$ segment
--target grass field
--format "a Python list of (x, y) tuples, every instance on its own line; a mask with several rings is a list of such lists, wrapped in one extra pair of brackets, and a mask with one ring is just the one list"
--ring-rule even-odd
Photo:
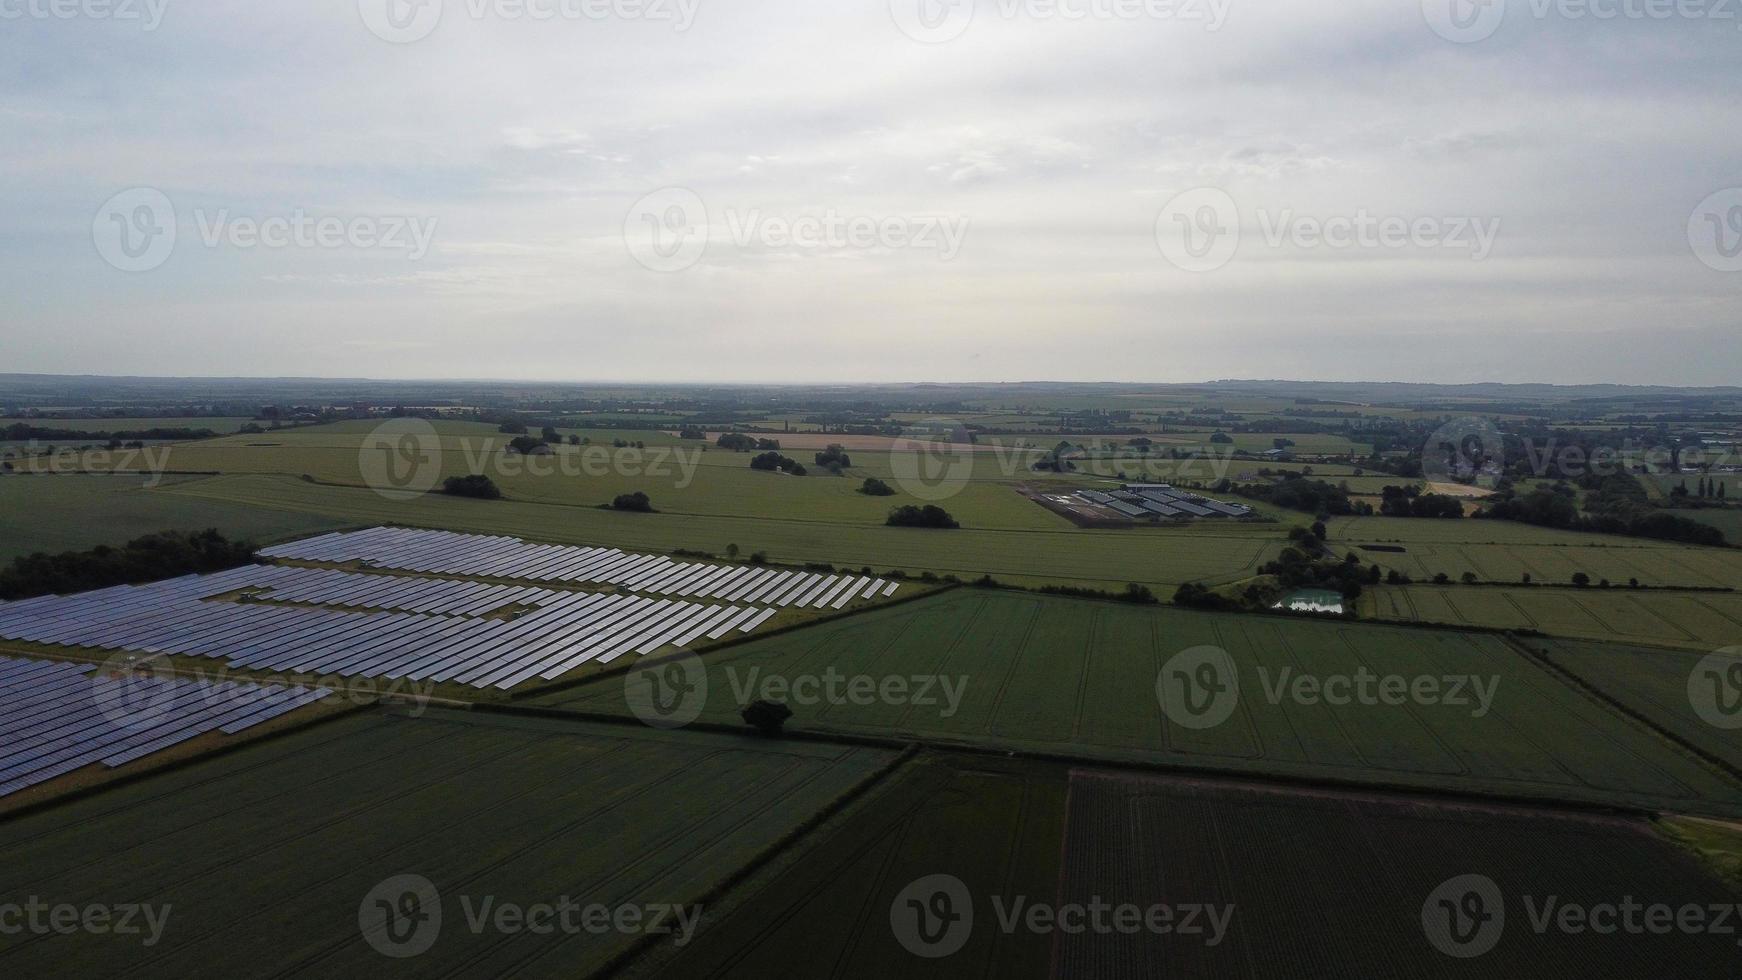
[[(1531, 640), (1529, 645), (1542, 651), (1549, 660), (1665, 730), (1742, 771), (1742, 718), (1734, 727), (1722, 728), (1701, 714), (1691, 695), (1691, 687), (1698, 686), (1703, 696), (1712, 693), (1711, 682), (1724, 679), (1709, 676), (1710, 661), (1702, 664), (1710, 650), (1684, 653), (1587, 642)], [(1742, 696), (1742, 687), (1730, 686), (1725, 697), (1734, 711), (1734, 698)], [(1704, 702), (1708, 710), (1718, 703), (1714, 698)], [(1742, 662), (1741, 655), (1730, 662)]]
[[(1215, 614), (964, 589), (723, 650), (705, 658), (708, 681), (703, 719), (734, 724), (741, 704), (767, 691), (770, 677), (789, 683), (828, 675), (947, 679), (959, 693), (954, 704), (940, 681), (923, 704), (917, 684), (902, 698), (794, 697), (792, 727), (820, 731), (912, 735), (936, 742), (1014, 748), (1089, 758), (1587, 801), (1608, 801), (1742, 815), (1742, 787), (1576, 690), (1494, 636)], [(1176, 653), (1202, 645), (1218, 646), (1233, 658), (1235, 702), (1225, 721), (1208, 728), (1189, 727), (1163, 714), (1157, 680)], [(1466, 686), (1462, 705), (1453, 697), (1334, 705), (1293, 695), (1292, 677), (1353, 677), (1363, 670), (1416, 684), (1420, 678), (1471, 677), (1491, 691), (1486, 711), (1475, 688)], [(625, 681), (609, 678), (539, 699), (542, 703), (600, 712), (625, 712)]]
[[(1078, 772), (1071, 779), (1061, 901), (1149, 906), (1155, 903), (1194, 904), (1233, 910), (1225, 940), (1149, 933), (1059, 935), (1055, 975), (1221, 978), (1370, 977), (1733, 978), (1738, 955), (1734, 935), (1632, 935), (1533, 929), (1526, 908), (1553, 895), (1558, 903), (1584, 908), (1622, 901), (1624, 895), (1666, 906), (1734, 904), (1736, 895), (1642, 821), (1556, 814), (1516, 808), (1454, 806), (1424, 801), (1253, 788), (1217, 783)], [(1491, 880), (1508, 914), (1493, 949), (1481, 952), (1479, 932), (1466, 949), (1477, 954), (1461, 961), (1431, 945), (1426, 925), (1444, 923), (1445, 912), (1430, 900), (1444, 883), (1470, 874)]]
[[(332, 976), (395, 975), (584, 975), (630, 947), (633, 934), (548, 934), (469, 927), (467, 911), (483, 902), (605, 904), (692, 903), (893, 758), (890, 753), (728, 736), (668, 735), (633, 726), (592, 726), (438, 713), (416, 720), (375, 713), (348, 718), (1, 825), (7, 846), (6, 901), (38, 895), (53, 903), (149, 902), (173, 907), (160, 943), (141, 949), (138, 937), (29, 935), (0, 937), (0, 969), (7, 975), (257, 976), (276, 971)], [(442, 922), (432, 948), (413, 959), (390, 961), (365, 942), (359, 927), (359, 908), (375, 885), (403, 873), (422, 875), (438, 889)]]
[[(1506, 521), (1375, 518), (1337, 518), (1328, 524), (1330, 545), (1338, 554), (1354, 550), (1364, 563), (1400, 571), (1421, 582), (1443, 572), (1456, 581), (1468, 570), (1484, 581), (1519, 582), (1527, 572), (1537, 584), (1566, 584), (1581, 570), (1595, 582), (1605, 578), (1622, 585), (1634, 578), (1649, 586), (1730, 587), (1742, 582), (1742, 549), (1706, 548), (1664, 541), (1562, 531)], [(1404, 553), (1362, 550), (1368, 543), (1405, 547)]]
[(1742, 641), (1742, 594), (1523, 587), (1506, 588), (1416, 585), (1407, 587), (1382, 586), (1369, 589), (1360, 600), (1363, 615), (1386, 620), (1536, 630), (1556, 636), (1683, 647), (1706, 650)]
[[(764, 550), (771, 560), (790, 563), (827, 562), (843, 567), (979, 576), (988, 573), (1017, 582), (1079, 584), (1118, 591), (1134, 580), (1166, 592), (1185, 580), (1228, 581), (1244, 577), (1281, 551), (1281, 528), (1270, 524), (1203, 523), (1177, 528), (1089, 531), (1068, 526), (1053, 530), (990, 530), (971, 527), (950, 531), (843, 525), (781, 516), (729, 517), (662, 513), (650, 515), (514, 501), (481, 502), (431, 495), (404, 502), (388, 500), (366, 489), (321, 486), (286, 477), (225, 477), (179, 484), (163, 492), (188, 499), (252, 503), (362, 524), (398, 523), (486, 533), (513, 534), (540, 541), (602, 545), (661, 552), (689, 549), (720, 553), (735, 542), (745, 554)], [(1020, 504), (1038, 512), (1043, 509), (1017, 497)]]
[[(272, 509), (243, 500), (211, 501), (146, 488), (143, 478), (75, 475), (49, 476), (0, 476), (0, 562), (32, 553), (88, 549), (103, 544), (117, 546), (143, 534), (167, 530), (194, 531), (214, 527), (229, 537), (262, 542), (344, 526), (344, 520), (303, 511)], [(161, 477), (164, 489), (187, 483), (190, 477)]]
[[(747, 896), (690, 947), (637, 964), (631, 976), (867, 978), (908, 977), (1049, 977), (1052, 939), (1044, 934), (1002, 932), (989, 896), (1025, 895), (1049, 902), (1057, 888), (1066, 796), (1065, 774), (1061, 767), (928, 757), (907, 765), (893, 781), (808, 839), (801, 859), (740, 888)], [(961, 949), (946, 958), (920, 959), (900, 944), (892, 927), (891, 908), (911, 882), (938, 873), (960, 879), (974, 899), (971, 934)]]

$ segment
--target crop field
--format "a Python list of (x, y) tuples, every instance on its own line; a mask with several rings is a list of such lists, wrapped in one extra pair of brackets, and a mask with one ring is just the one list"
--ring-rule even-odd
[(1418, 585), (1405, 587), (1380, 586), (1369, 589), (1361, 599), (1363, 614), (1386, 620), (1535, 630), (1556, 636), (1706, 649), (1742, 642), (1742, 594), (1523, 587), (1505, 588)]
[[(247, 500), (210, 501), (147, 488), (143, 477), (69, 475), (0, 477), (0, 562), (35, 552), (81, 550), (104, 544), (115, 546), (144, 534), (167, 530), (196, 531), (214, 527), (229, 537), (265, 542), (295, 535), (334, 529), (345, 524), (343, 520), (310, 512), (259, 506)], [(189, 482), (189, 477), (161, 477), (163, 489)]]
[[(903, 767), (899, 776), (819, 830), (795, 864), (740, 887), (747, 897), (668, 962), (640, 964), (632, 976), (882, 978), (895, 977), (1051, 977), (1049, 935), (1002, 931), (990, 897), (1023, 895), (1049, 902), (1057, 887), (1066, 794), (1065, 772), (1061, 767), (990, 761), (925, 757)], [(970, 935), (960, 950), (942, 959), (922, 959), (901, 946), (891, 921), (892, 909), (912, 882), (941, 873), (962, 881), (973, 901)], [(806, 951), (797, 962), (793, 950)]]
[(223, 477), (179, 484), (163, 492), (198, 500), (245, 502), (321, 515), (351, 524), (391, 523), (518, 536), (555, 543), (602, 544), (633, 550), (664, 552), (685, 549), (722, 553), (736, 543), (745, 554), (763, 550), (771, 560), (785, 563), (828, 562), (847, 569), (869, 566), (880, 572), (893, 569), (977, 577), (987, 573), (1016, 582), (1079, 584), (1118, 591), (1133, 581), (1169, 591), (1184, 581), (1220, 582), (1243, 578), (1282, 550), (1278, 526), (1266, 524), (1217, 524), (1127, 532), (1079, 530), (1008, 490), (1008, 499), (1061, 525), (1058, 529), (1025, 531), (965, 528), (951, 531), (844, 525), (778, 517), (723, 517), (664, 513), (650, 515), (512, 501), (481, 502), (431, 495), (408, 501), (391, 501), (367, 489), (323, 486), (285, 477)]
[[(813, 691), (809, 701), (794, 703), (791, 727), (819, 731), (910, 735), (932, 741), (1012, 748), (1077, 757), (1584, 801), (1608, 801), (1742, 815), (1742, 787), (1577, 690), (1492, 635), (1250, 617), (964, 589), (744, 644), (708, 655), (704, 719), (727, 723), (770, 683), (822, 677), (940, 678), (924, 703), (918, 692), (899, 700), (828, 698)], [(1236, 674), (1217, 678), (1234, 695), (1225, 719), (1206, 727), (1183, 724), (1163, 712), (1157, 681), (1177, 653), (1208, 644), (1228, 652)], [(1337, 705), (1295, 694), (1297, 678), (1353, 678), (1363, 671), (1415, 685), (1424, 678), (1441, 685), (1442, 696), (1390, 704), (1354, 701)], [(539, 699), (545, 704), (602, 712), (626, 711), (624, 681), (608, 678)]]
[[(1519, 582), (1526, 573), (1538, 584), (1567, 584), (1578, 571), (1588, 574), (1594, 583), (1606, 578), (1621, 585), (1636, 577), (1644, 586), (1731, 587), (1742, 581), (1742, 549), (1706, 548), (1672, 542), (1561, 531), (1504, 521), (1442, 520), (1391, 518), (1338, 518), (1329, 524), (1331, 547), (1339, 553), (1355, 551), (1364, 563), (1396, 570), (1422, 582), (1442, 572), (1456, 581), (1468, 570), (1487, 582)], [(1404, 552), (1363, 550), (1362, 545), (1403, 546)]]
[[(393, 962), (395, 975), (580, 975), (596, 970), (637, 938), (623, 932), (538, 934), (468, 924), (482, 902), (619, 906), (694, 902), (818, 811), (893, 760), (888, 752), (687, 733), (681, 738), (633, 726), (595, 726), (435, 712), (418, 720), (374, 712), (339, 720), (0, 825), (7, 852), (6, 899), (42, 896), (53, 902), (143, 901), (172, 907), (159, 943), (142, 949), (138, 937), (36, 934), (0, 941), (0, 969), (8, 976), (88, 975), (257, 976), (266, 950), (276, 970), (334, 976), (370, 976)], [(366, 941), (358, 923), (377, 884), (406, 873), (423, 876), (438, 892), (420, 910), (441, 912), (432, 947), (412, 959), (389, 961)]]
[[(1734, 767), (1742, 770), (1742, 709), (1742, 683), (1735, 680), (1742, 654), (1719, 663), (1705, 659), (1710, 650), (1699, 652), (1666, 651), (1587, 642), (1531, 640), (1531, 647), (1542, 650), (1549, 660), (1669, 732)], [(1736, 722), (1730, 728), (1720, 727), (1717, 722)], [(1703, 708), (1696, 706), (1693, 695), (1698, 694)]]
[(84, 432), (109, 432), (140, 431), (150, 429), (205, 429), (221, 434), (237, 432), (240, 428), (256, 420), (240, 417), (136, 417), (126, 418), (63, 419), (59, 418), (28, 419), (0, 418), (0, 428), (20, 423), (40, 428)]
[[(1655, 835), (1645, 821), (1314, 792), (1294, 792), (1198, 781), (1079, 772), (1071, 777), (1061, 902), (1148, 906), (1163, 903), (1221, 908), (1230, 924), (1220, 942), (1205, 934), (1059, 934), (1055, 960), (1057, 976), (1238, 978), (1349, 977), (1446, 977), (1733, 978), (1738, 956), (1734, 935), (1534, 931), (1527, 911), (1553, 898), (1560, 905), (1592, 908), (1628, 897), (1673, 908), (1734, 904), (1737, 896), (1688, 856)], [(1450, 953), (1433, 946), (1427, 926), (1446, 927), (1444, 910), (1434, 899), (1446, 882), (1476, 874), (1494, 884), (1507, 915), (1491, 950), (1483, 952), (1484, 932), (1464, 936), (1471, 959), (1456, 960), (1458, 930), (1440, 936)], [(1451, 898), (1462, 899), (1468, 891), (1454, 885)]]

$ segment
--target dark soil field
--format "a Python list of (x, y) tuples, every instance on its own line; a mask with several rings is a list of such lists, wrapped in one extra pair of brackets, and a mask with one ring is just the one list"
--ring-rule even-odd
[[(1627, 930), (1623, 903), (1674, 910), (1729, 908), (1732, 927), (1738, 895), (1639, 821), (1508, 808), (1447, 806), (1405, 798), (1384, 799), (1078, 772), (1071, 779), (1063, 901), (1232, 907), (1231, 924), (1221, 941), (1177, 933), (1062, 934), (1055, 960), (1058, 976), (1235, 978), (1366, 977), (1633, 980), (1646, 977), (1732, 979), (1742, 967), (1736, 932)], [(1480, 929), (1474, 916), (1451, 924), (1440, 900), (1489, 919)], [(1597, 933), (1611, 906), (1620, 913), (1614, 933)], [(1631, 917), (1642, 927), (1653, 913), (1641, 910)], [(1479, 905), (1468, 895), (1492, 883)]]

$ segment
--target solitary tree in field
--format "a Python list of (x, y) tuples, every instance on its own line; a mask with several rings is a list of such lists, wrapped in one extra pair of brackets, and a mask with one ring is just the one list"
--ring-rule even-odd
[(1582, 588), (1588, 587), (1591, 581), (1590, 577), (1587, 573), (1581, 572), (1577, 572), (1572, 577), (1572, 584), (1577, 587)]

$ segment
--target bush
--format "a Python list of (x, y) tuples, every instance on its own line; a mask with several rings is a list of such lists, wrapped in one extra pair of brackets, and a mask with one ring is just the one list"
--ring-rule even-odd
[(941, 529), (955, 529), (960, 527), (959, 523), (940, 507), (933, 505), (918, 506), (909, 505), (892, 509), (886, 522), (887, 526)]
[(488, 500), (501, 499), (502, 494), (498, 486), (486, 475), (473, 475), (464, 477), (450, 477), (445, 480), (442, 487), (442, 493), (446, 495)]
[(786, 704), (765, 700), (757, 700), (746, 706), (741, 712), (741, 716), (746, 723), (764, 735), (772, 737), (782, 734), (783, 726), (794, 714)]
[(869, 496), (890, 496), (895, 495), (895, 491), (885, 482), (877, 478), (866, 478), (858, 492)]
[(549, 454), (551, 450), (548, 444), (540, 438), (529, 436), (518, 436), (509, 442), (508, 451), (525, 455), (544, 454)]
[(612, 510), (644, 513), (654, 513), (649, 496), (643, 492), (638, 491), (632, 493), (622, 494), (615, 497), (611, 505)]

